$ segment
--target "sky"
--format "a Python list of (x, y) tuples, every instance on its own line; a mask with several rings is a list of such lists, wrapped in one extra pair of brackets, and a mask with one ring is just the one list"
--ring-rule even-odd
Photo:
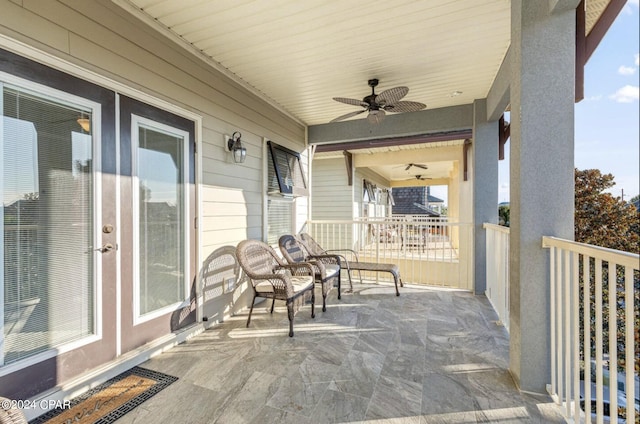
[[(614, 177), (615, 186), (609, 191), (615, 196), (621, 197), (624, 191), (624, 200), (628, 200), (639, 193), (639, 142), (639, 81), (640, 75), (639, 54), (639, 0), (629, 0), (626, 4), (587, 63), (585, 70), (585, 98), (575, 106), (575, 167), (579, 169), (598, 169), (603, 173), (611, 173)], [(499, 165), (499, 202), (509, 201), (509, 165), (507, 156)], [(509, 141), (506, 146), (508, 156)]]

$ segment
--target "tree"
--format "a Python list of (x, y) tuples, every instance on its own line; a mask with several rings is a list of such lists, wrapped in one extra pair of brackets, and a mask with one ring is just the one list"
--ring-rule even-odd
[(624, 201), (619, 197), (615, 197), (604, 191), (615, 186), (613, 174), (603, 174), (597, 169), (580, 170), (575, 169), (575, 240), (581, 242), (598, 246), (635, 253), (639, 253), (640, 241), (638, 219), (639, 215), (635, 207)]
[(502, 225), (508, 227), (510, 226), (510, 205), (506, 204), (507, 205), (499, 205), (498, 212), (499, 221), (500, 225)]
[[(580, 170), (575, 169), (575, 241), (635, 253), (639, 253), (640, 241), (639, 214), (635, 206), (604, 191), (615, 186), (613, 174), (603, 174), (597, 169)], [(605, 352), (608, 352), (608, 301), (609, 297), (608, 282), (608, 263), (603, 265), (603, 297), (602, 308), (605, 313), (603, 320), (603, 343)], [(640, 326), (640, 316), (638, 309), (640, 305), (640, 280), (638, 272), (634, 272), (634, 300), (636, 311), (634, 322), (635, 327)], [(616, 271), (617, 291), (616, 295), (618, 305), (624, 304), (624, 291), (622, 269)], [(635, 349), (636, 353), (635, 371), (640, 372), (640, 339), (636, 331)], [(617, 339), (620, 350), (624, 350), (624, 325), (617, 324)], [(591, 311), (585, 311), (593, 322), (595, 315), (595, 289), (591, 283)], [(617, 314), (618, 324), (623, 322), (623, 308), (618, 308)], [(595, 335), (591, 334), (592, 358), (595, 347)], [(590, 279), (592, 283), (595, 278), (592, 264), (590, 265)], [(618, 366), (621, 370), (624, 366), (624, 357), (619, 357)], [(580, 285), (585, 284), (582, 271), (580, 273)], [(586, 266), (581, 259), (580, 267)], [(580, 319), (585, 319), (582, 313)], [(591, 259), (591, 264), (595, 262)]]

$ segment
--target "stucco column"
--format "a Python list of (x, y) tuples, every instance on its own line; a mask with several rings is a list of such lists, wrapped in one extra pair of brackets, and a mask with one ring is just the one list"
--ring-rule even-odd
[(573, 239), (574, 211), (574, 150), (575, 10), (567, 7), (550, 12), (550, 2), (511, 0), (511, 119), (510, 184), (511, 227), (510, 238), (510, 369), (521, 390), (543, 393), (550, 382), (549, 277), (549, 253), (540, 246), (544, 235)]
[(482, 226), (485, 222), (497, 224), (498, 214), (498, 121), (487, 122), (487, 103), (486, 99), (474, 101), (473, 132), (472, 154), (473, 166), (473, 208), (474, 278), (476, 294), (484, 294), (486, 287), (486, 234)]

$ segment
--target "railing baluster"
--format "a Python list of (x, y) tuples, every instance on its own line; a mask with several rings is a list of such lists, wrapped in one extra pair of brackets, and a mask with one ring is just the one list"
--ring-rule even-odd
[(625, 369), (626, 379), (625, 383), (626, 399), (626, 423), (633, 423), (635, 419), (635, 380), (634, 376), (635, 372), (635, 344), (634, 329), (637, 330), (634, 324), (635, 315), (634, 308), (635, 303), (634, 294), (634, 272), (631, 267), (625, 266), (625, 363)]
[(564, 370), (562, 366), (563, 362), (563, 347), (562, 343), (563, 337), (563, 331), (562, 323), (563, 313), (562, 290), (562, 249), (556, 249), (556, 281), (555, 285), (556, 289), (556, 303), (557, 307), (556, 316), (556, 336), (557, 334), (556, 346), (557, 352), (556, 365), (558, 369), (557, 374), (557, 387), (558, 399), (561, 405), (564, 399), (563, 372)]
[(580, 417), (580, 391), (579, 387), (580, 381), (580, 346), (579, 342), (580, 324), (579, 318), (580, 316), (579, 305), (580, 301), (579, 280), (580, 275), (579, 268), (579, 253), (573, 252), (573, 269), (571, 282), (572, 286), (571, 292), (572, 296), (572, 347), (573, 384), (573, 412), (572, 416), (576, 419)]
[(591, 257), (587, 255), (583, 255), (583, 302), (584, 306), (583, 319), (584, 333), (583, 337), (584, 353), (584, 399), (585, 405), (584, 410), (588, 412), (585, 413), (585, 424), (591, 424), (591, 365), (591, 276), (590, 272), (591, 268)]
[(597, 424), (603, 424), (603, 419), (603, 352), (602, 348), (603, 340), (602, 304), (603, 300), (602, 285), (602, 260), (596, 257), (595, 270), (595, 323), (596, 327), (595, 331), (596, 339), (595, 353), (596, 355), (596, 420)]
[[(554, 395), (558, 393), (558, 386), (557, 382), (558, 376), (558, 366), (556, 353), (558, 352), (556, 344), (557, 337), (556, 334), (556, 320), (557, 312), (555, 306), (559, 303), (556, 297), (556, 285), (558, 284), (556, 280), (556, 270), (558, 266), (556, 264), (556, 247), (551, 247), (550, 250), (550, 328), (550, 344), (551, 350), (550, 354), (551, 366), (551, 391)], [(561, 398), (557, 401), (561, 402)]]
[(617, 398), (617, 312), (617, 265), (613, 262), (609, 261), (608, 266), (608, 294), (609, 298), (608, 307), (609, 333), (609, 359), (608, 363), (609, 373), (609, 391), (610, 397), (609, 401), (610, 407), (610, 416), (613, 422), (617, 421), (617, 409), (618, 405)]
[(571, 253), (569, 250), (564, 250), (564, 277), (562, 281), (564, 289), (564, 315), (563, 319), (564, 323), (564, 360), (565, 380), (564, 384), (566, 396), (565, 395), (566, 412), (566, 416), (570, 416), (571, 412), (570, 405), (572, 395), (571, 386), (571, 375), (570, 371), (572, 370), (571, 361), (571, 314), (572, 312), (570, 300), (571, 301), (570, 291), (571, 287), (571, 259), (570, 261)]

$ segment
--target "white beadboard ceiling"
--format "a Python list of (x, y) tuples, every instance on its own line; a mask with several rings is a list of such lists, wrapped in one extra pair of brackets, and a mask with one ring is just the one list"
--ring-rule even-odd
[(464, 104), (486, 96), (510, 43), (510, 1), (504, 0), (262, 0), (117, 0), (118, 4), (130, 3), (129, 10), (142, 15), (164, 32), (170, 34), (219, 65), (306, 125), (321, 124), (359, 108), (334, 101), (333, 97), (363, 98), (371, 93), (367, 79), (378, 78), (380, 82), (375, 92), (398, 86), (409, 86), (409, 94), (403, 99), (427, 104), (427, 109)]
[[(405, 100), (425, 103), (430, 109), (471, 103), (474, 99), (486, 97), (510, 43), (510, 0), (113, 0), (208, 60), (279, 108), (305, 125), (322, 124), (359, 108), (333, 101), (333, 97), (363, 98), (371, 93), (366, 81), (373, 78), (381, 80), (375, 92), (398, 86), (410, 87)], [(587, 33), (611, 0), (587, 0)]]
[[(431, 109), (472, 103), (474, 99), (486, 97), (510, 44), (510, 0), (112, 0), (208, 62), (304, 125), (324, 124), (339, 116), (360, 108), (336, 102), (333, 97), (361, 99), (370, 94), (369, 79), (376, 78), (380, 81), (375, 93), (398, 86), (409, 86), (409, 93), (403, 100), (425, 103)], [(447, 177), (453, 162), (428, 163), (429, 171), (413, 167), (409, 171), (404, 164), (381, 164), (370, 168), (390, 180), (405, 180), (419, 174), (434, 178)], [(587, 34), (611, 0), (586, 0)], [(436, 146), (417, 145), (400, 148), (423, 149)]]
[[(155, 0), (113, 0), (209, 61), (305, 125), (322, 124), (359, 108), (333, 101), (333, 97), (363, 98), (371, 93), (366, 81), (373, 78), (381, 80), (375, 92), (398, 86), (410, 87), (405, 100), (425, 103), (430, 109), (469, 103), (486, 96), (510, 43), (510, 0)], [(611, 0), (587, 0), (587, 33)]]

